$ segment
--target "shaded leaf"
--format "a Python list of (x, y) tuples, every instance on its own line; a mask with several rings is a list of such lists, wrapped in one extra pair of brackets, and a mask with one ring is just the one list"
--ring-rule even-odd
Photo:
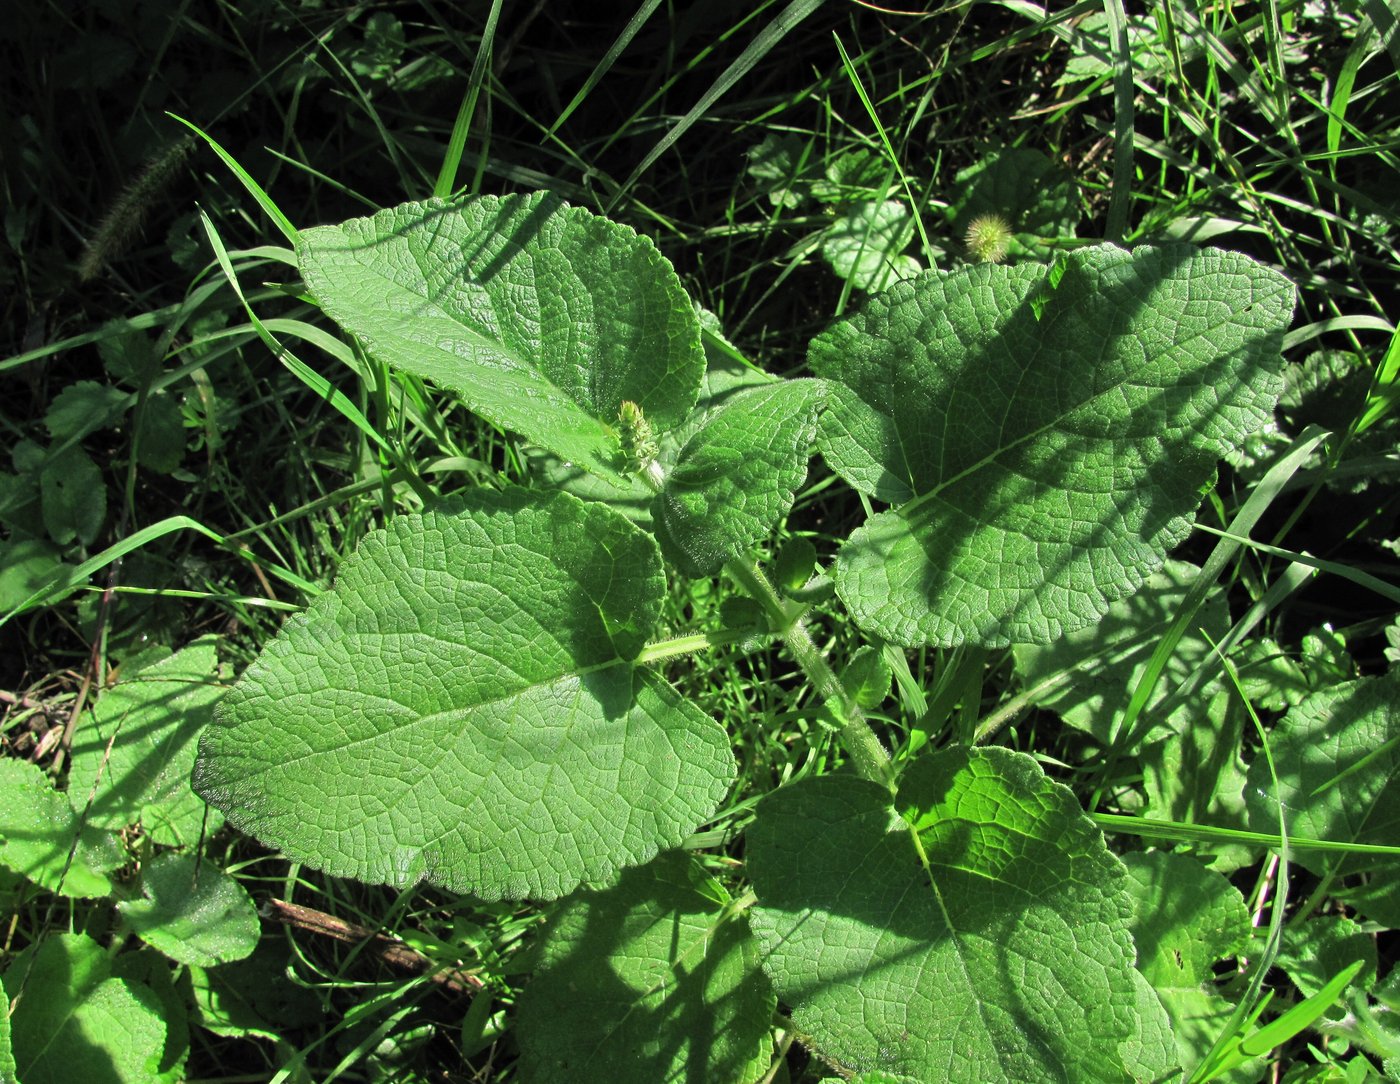
[(1009, 254), (1013, 256), (1049, 255), (1049, 250), (1036, 242), (1039, 238), (1052, 239), (1074, 236), (1079, 214), (1078, 188), (1069, 172), (1039, 151), (1022, 147), (1010, 147), (991, 152), (977, 162), (959, 171), (955, 180), (956, 195), (947, 211), (953, 229), (961, 236), (976, 218), (995, 214), (1009, 226), (1013, 234), (1028, 235), (1010, 242)]
[(87, 808), (88, 823), (117, 830), (139, 823), (156, 843), (173, 846), (191, 846), (199, 839), (201, 831), (215, 832), (223, 821), (217, 811), (210, 811), (189, 785), (200, 733), (211, 720), (213, 708), (225, 690), (219, 682), (216, 640), (209, 636), (146, 666), (123, 665), (123, 680), (102, 694), (93, 710), (74, 734), (68, 793), (76, 808)]
[(42, 539), (30, 538), (0, 542), (0, 615), (20, 606), (41, 589), (68, 583), (74, 566), (63, 563), (56, 548)]
[[(778, 379), (755, 368), (738, 363), (706, 345), (707, 366), (696, 405), (681, 425), (655, 434), (658, 447), (656, 460), (665, 475), (671, 471), (685, 445), (708, 424), (715, 414), (746, 389), (763, 387), (776, 383)], [(645, 529), (653, 529), (655, 491), (638, 475), (628, 475), (623, 488), (542, 451), (526, 451), (532, 469), (547, 482), (585, 500), (606, 503)]]
[(1286, 928), (1284, 942), (1276, 964), (1285, 971), (1304, 997), (1317, 995), (1334, 976), (1359, 959), (1365, 966), (1353, 982), (1353, 989), (1366, 990), (1375, 984), (1377, 972), (1377, 948), (1375, 936), (1351, 919), (1336, 915), (1311, 915), (1304, 921)]
[(762, 1074), (772, 1053), (769, 1031), (776, 1002), (758, 964), (758, 951), (741, 916), (725, 915), (725, 894), (682, 853), (670, 853), (641, 868), (626, 871), (617, 886), (604, 891), (580, 893), (562, 905), (551, 920), (542, 948), (540, 969), (520, 999), (518, 1020), (524, 1080), (611, 1084), (716, 1081), (746, 1084)]
[(768, 133), (759, 144), (749, 149), (745, 173), (758, 182), (758, 190), (766, 194), (774, 206), (791, 209), (801, 205), (810, 182), (806, 174), (810, 172), (810, 165), (799, 166), (806, 151), (806, 143), (793, 133)]
[(107, 499), (100, 469), (87, 454), (77, 447), (71, 447), (48, 462), (40, 474), (41, 507), (45, 528), (57, 544), (67, 545), (76, 541), (86, 546), (96, 538), (105, 517)]
[(821, 436), (823, 454), (835, 470), (863, 493), (900, 506), (876, 515), (851, 537), (838, 556), (837, 589), (860, 625), (901, 645), (1046, 643), (1097, 620), (1113, 601), (1137, 589), (1183, 538), (1219, 455), (1268, 419), (1280, 387), (1279, 338), (1293, 308), (1293, 289), (1282, 277), (1242, 255), (1174, 246), (1126, 252), (1105, 244), (1068, 254), (1056, 281), (1044, 267), (979, 265), (899, 284), (812, 342), (811, 369), (832, 381)]
[[(1263, 755), (1250, 766), (1246, 791), (1250, 829), (1266, 832), (1278, 831), (1278, 802), (1282, 801), (1290, 833), (1336, 842), (1393, 845), (1400, 836), (1400, 672), (1392, 670), (1382, 677), (1358, 679), (1316, 692), (1289, 711), (1270, 734), (1270, 745), (1280, 789), (1276, 796)], [(1336, 888), (1333, 892), (1372, 918), (1392, 928), (1400, 927), (1400, 902), (1393, 890), (1400, 863), (1382, 856), (1353, 855), (1342, 857), (1311, 849), (1292, 852), (1292, 860), (1317, 874), (1334, 873), (1340, 877), (1363, 877), (1369, 881)]]
[(181, 409), (167, 393), (159, 391), (149, 395), (140, 414), (139, 437), (137, 448), (138, 459), (142, 466), (159, 473), (170, 474), (180, 466), (185, 446), (185, 433)]
[(476, 490), (454, 508), (400, 516), (362, 541), (334, 586), (288, 623), (222, 701), (201, 743), (194, 788), (227, 813), (231, 823), (301, 860), (339, 875), (403, 886), (422, 879), (489, 898), (562, 896), (583, 881), (598, 882), (679, 842), (712, 813), (736, 771), (725, 732), (662, 680), (632, 665), (656, 625), (664, 585), (656, 543), (613, 510), (559, 493), (539, 495), (516, 489), (500, 493)]
[(154, 951), (139, 950), (122, 952), (112, 962), (112, 976), (127, 981), (129, 985), (147, 987), (160, 1004), (160, 1014), (166, 1025), (166, 1034), (163, 1052), (151, 1084), (184, 1084), (188, 1077), (184, 1070), (189, 1055), (189, 1007), (183, 992), (175, 987), (169, 960)]
[(45, 425), (56, 442), (71, 437), (81, 438), (118, 421), (124, 409), (128, 395), (120, 389), (93, 381), (79, 381), (64, 388), (54, 397), (45, 416)]
[(246, 959), (212, 968), (190, 967), (189, 972), (196, 1018), (200, 1026), (218, 1035), (232, 1037), (258, 1036), (275, 1040), (316, 1022), (321, 1016), (320, 1006), (312, 991), (287, 979), (287, 948), (284, 942), (268, 940)]
[(5, 992), (13, 999), (24, 989), (10, 1022), (18, 1078), (26, 1084), (150, 1084), (158, 1075), (167, 1033), (159, 998), (146, 986), (111, 976), (110, 960), (102, 947), (82, 933), (54, 935), (17, 957), (4, 973)]
[[(1048, 645), (1018, 645), (1014, 649), (1017, 670), (1025, 688), (1046, 687), (1036, 698), (1037, 705), (1055, 711), (1069, 725), (1090, 734), (1102, 747), (1123, 739), (1116, 728), (1163, 635), (1176, 618), (1181, 603), (1201, 569), (1185, 562), (1170, 561), (1131, 597), (1113, 602), (1103, 617), (1091, 627), (1067, 634)], [(1174, 650), (1146, 708), (1147, 713), (1180, 682), (1213, 660), (1212, 640), (1219, 642), (1230, 625), (1224, 598), (1217, 594), (1208, 600)], [(1200, 710), (1195, 704), (1179, 707), (1171, 719), (1184, 724)], [(1123, 751), (1131, 754), (1150, 731)]]
[[(1134, 938), (1138, 949), (1138, 967), (1159, 997), (1171, 1022), (1178, 1057), (1188, 1074), (1203, 1060), (1229, 1021), (1235, 1005), (1214, 990), (1214, 968), (1217, 962), (1235, 957), (1250, 945), (1251, 919), (1241, 894), (1223, 877), (1189, 856), (1153, 852), (1130, 854), (1124, 859), (1129, 871), (1129, 889), (1135, 900)], [(1259, 1079), (1267, 1065), (1262, 1058), (1245, 1063), (1221, 1078), (1239, 1084)]]

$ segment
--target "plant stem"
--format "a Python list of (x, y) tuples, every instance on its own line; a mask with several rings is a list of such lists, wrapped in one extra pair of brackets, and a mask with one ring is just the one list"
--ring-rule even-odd
[(839, 707), (842, 720), (841, 738), (844, 746), (854, 761), (861, 776), (893, 790), (894, 780), (889, 754), (864, 718), (864, 714), (828, 663), (800, 618), (792, 615), (757, 565), (747, 560), (736, 559), (726, 564), (726, 571), (762, 606), (768, 615), (771, 628), (779, 635), (820, 696)]
[(752, 638), (754, 634), (751, 630), (723, 630), (695, 634), (659, 641), (646, 645), (637, 656), (637, 662), (646, 665), (711, 648), (730, 645)]
[[(765, 610), (771, 631), (779, 635), (820, 696), (839, 707), (842, 720), (841, 736), (843, 745), (854, 761), (860, 775), (893, 791), (896, 784), (890, 756), (866, 721), (863, 713), (830, 666), (798, 614), (792, 614), (755, 562), (746, 558), (730, 560), (725, 566), (726, 570)], [(647, 662), (719, 643), (734, 642), (723, 638), (726, 634), (713, 634), (716, 639), (702, 635), (650, 645), (638, 658)], [(637, 473), (655, 493), (664, 489), (664, 472), (656, 460), (651, 460)], [(658, 649), (664, 649), (664, 653), (651, 654)], [(742, 634), (734, 640), (747, 638)]]

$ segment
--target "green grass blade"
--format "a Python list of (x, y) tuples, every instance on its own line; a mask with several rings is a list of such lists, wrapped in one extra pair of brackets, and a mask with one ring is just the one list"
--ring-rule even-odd
[[(444, 159), (433, 189), (433, 196), (446, 199), (456, 188), (456, 179), (481, 90), (488, 71), (488, 65), (503, 0), (493, 0), (468, 80), (468, 85), (455, 120)], [(479, 182), (480, 172), (479, 168), (471, 188), (474, 192)]]
[(1368, 399), (1366, 408), (1357, 422), (1354, 432), (1359, 434), (1377, 423), (1394, 409), (1397, 400), (1400, 396), (1400, 329), (1396, 329), (1391, 339), (1385, 355), (1377, 371)]
[(296, 228), (262, 187), (220, 144), (196, 125), (175, 114), (166, 114), (189, 128), (208, 144), (233, 173), (282, 233), (289, 243), (295, 247), (299, 234)]
[(52, 581), (0, 617), (0, 627), (4, 626), (12, 617), (27, 610), (47, 603), (61, 594), (79, 585), (91, 575), (150, 542), (178, 530), (193, 530), (217, 543), (224, 543), (223, 537), (190, 517), (179, 515), (159, 521), (128, 536)]
[(1127, 34), (1127, 18), (1121, 0), (1104, 0), (1112, 52), (1114, 95), (1115, 99), (1113, 179), (1105, 231), (1105, 240), (1120, 241), (1127, 233), (1133, 176), (1133, 146), (1135, 127), (1133, 100), (1135, 95), (1132, 64)]
[(639, 32), (660, 5), (661, 0), (645, 0), (589, 75), (581, 87), (545, 133), (546, 137), (552, 137), (587, 97), (613, 66), (618, 58)]
[(755, 38), (736, 60), (721, 74), (693, 107), (663, 136), (626, 179), (605, 210), (610, 210), (627, 190), (723, 96), (781, 42), (798, 25), (822, 6), (823, 0), (792, 0)]
[(219, 264), (259, 336), (280, 362), (309, 388), (327, 402), (391, 458), (396, 458), (393, 448), (351, 401), (327, 380), (293, 355), (275, 338), (254, 311), (244, 295), (235, 271), (215, 227), (206, 215), (202, 217), (206, 232), (215, 250)]

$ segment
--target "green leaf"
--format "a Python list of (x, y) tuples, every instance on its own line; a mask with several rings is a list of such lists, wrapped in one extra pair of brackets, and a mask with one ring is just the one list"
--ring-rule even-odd
[[(161, 356), (152, 337), (126, 320), (118, 319), (103, 324), (100, 338), (95, 342), (105, 370), (110, 377), (137, 389), (151, 382), (161, 369)], [(198, 246), (198, 259), (201, 264), (207, 258), (203, 244)]]
[[(1128, 887), (1136, 902), (1133, 934), (1138, 950), (1138, 967), (1158, 996), (1170, 1020), (1179, 1060), (1189, 1073), (1207, 1055), (1234, 1011), (1234, 1004), (1214, 991), (1214, 965), (1242, 953), (1250, 943), (1251, 921), (1243, 897), (1224, 877), (1205, 868), (1198, 860), (1187, 856), (1153, 852), (1130, 854), (1124, 860), (1129, 872)], [(1238, 1067), (1226, 1079), (1238, 1084), (1258, 1079), (1266, 1066), (1260, 1059)]]
[[(1244, 789), (1247, 769), (1240, 753), (1245, 719), (1231, 689), (1219, 686), (1197, 697), (1189, 725), (1180, 726), (1179, 732), (1143, 745), (1139, 757), (1148, 804), (1144, 815), (1160, 820), (1230, 829), (1245, 828)], [(1212, 868), (1223, 874), (1253, 863), (1259, 857), (1257, 848), (1221, 839), (1196, 841), (1192, 849), (1199, 855), (1210, 855)]]
[(185, 432), (180, 408), (166, 392), (151, 392), (144, 405), (140, 419), (137, 453), (140, 464), (148, 469), (165, 474), (173, 473), (180, 466), (185, 447)]
[(653, 517), (664, 552), (689, 576), (707, 576), (769, 534), (792, 505), (795, 493), (804, 480), (825, 387), (819, 380), (793, 380), (769, 384), (736, 394), (710, 415), (705, 425), (684, 444), (653, 507)]
[[(1132, 908), (1123, 868), (1066, 788), (1047, 779), (1031, 757), (993, 748), (942, 751), (914, 762), (902, 782), (894, 810), (883, 787), (846, 776), (828, 776), (785, 787), (766, 798), (748, 835), (748, 866), (759, 901), (750, 919), (780, 999), (792, 1005), (794, 1022), (827, 1059), (856, 1070), (882, 1069), (923, 1080), (1114, 1081), (1154, 1078), (1173, 1064), (1161, 1010), (1145, 993), (1133, 967)], [(909, 836), (917, 830), (930, 863), (925, 872)]]
[(296, 254), (307, 285), (324, 309), (378, 360), (457, 392), (472, 409), (498, 426), (512, 430), (582, 468), (622, 484), (614, 426), (623, 400), (637, 402), (659, 432), (682, 423), (694, 403), (704, 366), (697, 317), (673, 269), (650, 242), (628, 228), (566, 204), (549, 193), (404, 204), (373, 216), (302, 232)]
[(883, 196), (895, 174), (886, 160), (864, 148), (857, 148), (842, 153), (828, 163), (824, 171), (824, 178), (812, 183), (812, 194), (821, 201), (835, 205), (870, 201), (872, 196)]
[(54, 541), (62, 546), (75, 542), (88, 546), (96, 537), (106, 516), (106, 493), (100, 469), (87, 454), (77, 447), (71, 447), (50, 461), (41, 472), (40, 483), (43, 521), (46, 529)]
[[(1091, 627), (1068, 634), (1048, 645), (1018, 645), (1014, 649), (1017, 670), (1025, 688), (1046, 687), (1036, 698), (1037, 705), (1057, 712), (1066, 724), (1089, 734), (1105, 748), (1124, 737), (1116, 733), (1117, 725), (1160, 640), (1176, 616), (1185, 595), (1201, 571), (1187, 562), (1168, 561), (1164, 569), (1151, 577), (1133, 596), (1113, 602), (1103, 617)], [(1211, 597), (1173, 653), (1146, 709), (1148, 713), (1179, 683), (1212, 660), (1212, 641), (1219, 641), (1229, 628), (1229, 616), (1222, 596)], [(1178, 708), (1171, 720), (1184, 721), (1200, 710), (1195, 703)], [(1131, 754), (1153, 731), (1147, 730), (1125, 752)]]
[(839, 277), (849, 280), (854, 288), (865, 291), (879, 289), (917, 274), (922, 269), (917, 260), (904, 254), (914, 235), (914, 219), (906, 207), (897, 200), (857, 203), (828, 228), (821, 249), (822, 255)]
[(889, 695), (892, 682), (892, 669), (882, 650), (870, 645), (862, 645), (843, 668), (840, 677), (842, 683), (859, 707), (868, 711), (878, 708)]
[(37, 947), (16, 957), (4, 974), (5, 992), (13, 999), (23, 991), (10, 1022), (18, 1078), (28, 1084), (149, 1084), (158, 1074), (165, 1048), (166, 1028), (159, 999), (149, 987), (112, 976), (108, 957), (102, 947), (82, 933), (50, 936)]
[(774, 206), (790, 209), (798, 207), (803, 201), (809, 182), (810, 162), (799, 169), (806, 147), (805, 142), (793, 133), (768, 133), (762, 141), (747, 152), (746, 174), (758, 182), (757, 188), (766, 195)]
[(17, 1084), (18, 1079), (12, 1046), (10, 1015), (7, 1005), (6, 1012), (0, 1012), (0, 1081), (4, 1084)]
[(156, 843), (172, 846), (192, 846), (203, 832), (215, 832), (223, 821), (189, 786), (200, 734), (212, 718), (213, 708), (225, 691), (219, 682), (216, 640), (211, 637), (196, 641), (179, 652), (131, 672), (124, 665), (122, 681), (104, 693), (74, 735), (68, 793), (76, 809), (88, 808), (88, 824), (120, 830), (139, 823)]
[(1097, 620), (1113, 601), (1138, 589), (1189, 531), (1192, 514), (1221, 454), (1268, 421), (1280, 388), (1278, 346), (1293, 305), (1293, 289), (1280, 275), (1241, 255), (1175, 246), (1126, 252), (1105, 244), (1067, 255), (1058, 280), (1042, 267), (978, 265), (897, 285), (812, 342), (811, 369), (832, 382), (820, 440), (828, 463), (857, 489), (899, 507), (874, 515), (838, 554), (837, 589), (859, 625), (899, 645), (1046, 643)]
[(657, 544), (614, 511), (559, 493), (542, 496), (515, 489), (502, 493), (474, 490), (458, 508), (400, 516), (366, 538), (343, 565), (336, 585), (288, 622), (219, 705), (201, 743), (194, 788), (228, 814), (231, 823), (296, 858), (339, 875), (406, 887), (422, 879), (487, 898), (558, 897), (584, 881), (599, 882), (680, 842), (713, 812), (735, 773), (725, 732), (662, 680), (632, 665), (656, 625), (664, 586)]
[(189, 1007), (183, 991), (176, 988), (169, 960), (153, 950), (122, 951), (112, 962), (112, 977), (125, 980), (131, 985), (149, 988), (160, 1005), (160, 1014), (166, 1025), (166, 1035), (163, 1053), (151, 1084), (184, 1084), (188, 1077), (184, 1070), (189, 1054)]
[(0, 614), (4, 614), (22, 604), (43, 588), (63, 581), (74, 568), (61, 561), (58, 551), (43, 539), (29, 538), (0, 542)]
[(55, 396), (45, 416), (45, 425), (56, 442), (72, 437), (81, 438), (99, 429), (115, 423), (124, 409), (128, 394), (120, 389), (89, 380), (77, 382), (66, 387)]
[[(116, 836), (88, 823), (79, 834), (79, 819), (64, 795), (55, 790), (44, 773), (36, 765), (13, 758), (0, 758), (0, 864), (21, 874), (45, 889), (73, 898), (99, 898), (110, 894), (114, 888), (107, 874), (125, 863), (125, 855)], [(74, 838), (80, 840), (74, 851)], [(69, 851), (74, 857), (69, 866)]]
[(552, 918), (543, 942), (540, 969), (518, 1002), (521, 1069), (524, 1080), (614, 1084), (702, 1081), (751, 1082), (763, 1073), (771, 1056), (770, 1028), (776, 1002), (758, 964), (758, 951), (741, 916), (725, 915), (725, 908), (685, 854), (673, 853), (624, 874), (617, 886), (601, 892), (583, 892), (564, 903)]
[[(776, 378), (762, 371), (736, 362), (706, 345), (707, 366), (695, 408), (681, 425), (656, 434), (659, 449), (656, 459), (664, 474), (673, 467), (686, 444), (705, 427), (714, 415), (746, 388), (764, 387), (777, 382)], [(655, 491), (640, 475), (628, 475), (622, 490), (616, 481), (607, 481), (541, 451), (527, 452), (531, 467), (547, 482), (585, 500), (606, 503), (646, 530), (652, 530)]]
[(1282, 968), (1305, 997), (1312, 997), (1320, 992), (1332, 976), (1357, 961), (1363, 961), (1363, 969), (1357, 977), (1354, 988), (1364, 990), (1375, 984), (1377, 970), (1377, 948), (1375, 936), (1358, 923), (1339, 915), (1312, 915), (1299, 925), (1291, 925), (1285, 929), (1285, 940), (1276, 963)]
[[(1277, 832), (1279, 800), (1287, 812), (1290, 833), (1337, 842), (1392, 845), (1400, 835), (1400, 671), (1390, 670), (1385, 676), (1351, 681), (1316, 692), (1288, 712), (1270, 734), (1270, 746), (1280, 785), (1276, 796), (1263, 754), (1258, 754), (1250, 768), (1246, 790), (1250, 829)], [(1399, 864), (1390, 858), (1356, 855), (1339, 858), (1321, 851), (1295, 851), (1291, 860), (1320, 875), (1331, 872), (1340, 877), (1366, 876), (1371, 882), (1333, 889), (1335, 894), (1391, 928), (1400, 927), (1400, 903), (1393, 890)]]
[(799, 591), (806, 586), (816, 570), (817, 558), (816, 547), (810, 539), (803, 537), (789, 539), (775, 557), (772, 572), (774, 586), (786, 594)]
[(254, 903), (240, 884), (208, 862), (201, 862), (194, 856), (166, 852), (145, 865), (142, 881), (143, 899), (124, 901), (117, 906), (135, 933), (149, 945), (181, 964), (209, 967), (244, 958), (254, 950), (260, 933), (259, 920)]

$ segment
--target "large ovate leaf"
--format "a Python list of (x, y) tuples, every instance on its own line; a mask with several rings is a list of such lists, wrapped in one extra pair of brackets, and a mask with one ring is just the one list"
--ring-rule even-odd
[(695, 400), (704, 364), (697, 317), (671, 266), (649, 241), (628, 228), (566, 204), (549, 193), (407, 203), (369, 217), (302, 231), (296, 254), (304, 279), (324, 310), (381, 361), (456, 392), (477, 413), (591, 472), (622, 482), (614, 426), (623, 400), (637, 402), (658, 431), (681, 423)]
[(656, 623), (664, 586), (657, 544), (618, 513), (562, 493), (537, 495), (516, 489), (501, 493), (477, 491), (451, 509), (399, 516), (364, 540), (342, 567), (337, 584), (289, 622), (221, 702), (201, 742), (194, 787), (241, 829), (318, 868), (368, 881), (406, 886), (422, 879), (489, 898), (556, 897), (678, 844), (714, 810), (736, 770), (724, 731), (662, 680), (632, 665)]
[[(792, 1005), (795, 1024), (827, 1058), (854, 1070), (882, 1069), (924, 1080), (1113, 1081), (1153, 1079), (1175, 1064), (1162, 1012), (1135, 973), (1127, 874), (1067, 789), (1049, 780), (1030, 757), (999, 749), (954, 749), (919, 759), (905, 774), (894, 806), (881, 786), (835, 775), (787, 787), (766, 798), (748, 835), (748, 866), (759, 900), (750, 921), (780, 999)], [(910, 832), (917, 831), (930, 865), (923, 868)]]
[(85, 810), (88, 824), (120, 830), (138, 822), (157, 844), (191, 847), (203, 834), (218, 830), (223, 820), (189, 786), (199, 735), (212, 717), (213, 708), (225, 689), (219, 681), (216, 639), (206, 637), (169, 656), (129, 671), (124, 664), (121, 682), (102, 694), (90, 716), (85, 716), (74, 737), (68, 794), (76, 809)]
[[(1291, 834), (1344, 843), (1394, 845), (1400, 837), (1400, 670), (1391, 669), (1385, 676), (1346, 682), (1314, 693), (1288, 712), (1270, 736), (1270, 749), (1280, 788), (1276, 794), (1264, 756), (1258, 754), (1251, 766), (1245, 791), (1251, 829), (1277, 833), (1280, 801)], [(1369, 917), (1392, 928), (1400, 927), (1400, 900), (1394, 891), (1400, 864), (1392, 857), (1359, 855), (1342, 856), (1309, 848), (1292, 852), (1291, 859), (1318, 874), (1331, 873), (1341, 878), (1363, 878), (1333, 891)]]
[(796, 380), (771, 383), (737, 394), (712, 414), (706, 424), (681, 448), (652, 509), (658, 536), (667, 554), (690, 576), (707, 576), (767, 535), (791, 506), (795, 492), (805, 478), (825, 386), (818, 380)]
[(725, 913), (726, 895), (682, 854), (672, 853), (624, 874), (616, 886), (600, 892), (583, 892), (565, 902), (552, 918), (543, 944), (539, 971), (519, 1001), (520, 1068), (524, 1081), (614, 1084), (715, 1081), (749, 1084), (767, 1068), (771, 1053), (769, 1031), (776, 1002), (759, 966), (758, 950), (742, 917)]
[(976, 265), (953, 272), (931, 272), (891, 289), (812, 341), (810, 367), (833, 382), (822, 424), (821, 449), (833, 468), (861, 491), (897, 506), (874, 516), (850, 538), (838, 556), (837, 589), (861, 626), (901, 645), (1045, 643), (1092, 622), (1145, 581), (1188, 532), (1192, 514), (1221, 454), (1268, 421), (1279, 393), (1280, 339), (1293, 307), (1293, 289), (1281, 276), (1242, 255), (1173, 245), (1127, 252), (1105, 244), (1073, 252), (1058, 267)]
[(4, 991), (11, 999), (21, 995), (10, 1022), (17, 1078), (27, 1084), (147, 1084), (158, 1078), (165, 1050), (167, 1028), (158, 996), (147, 986), (112, 976), (110, 958), (100, 945), (82, 933), (54, 935), (14, 959), (4, 974)]

